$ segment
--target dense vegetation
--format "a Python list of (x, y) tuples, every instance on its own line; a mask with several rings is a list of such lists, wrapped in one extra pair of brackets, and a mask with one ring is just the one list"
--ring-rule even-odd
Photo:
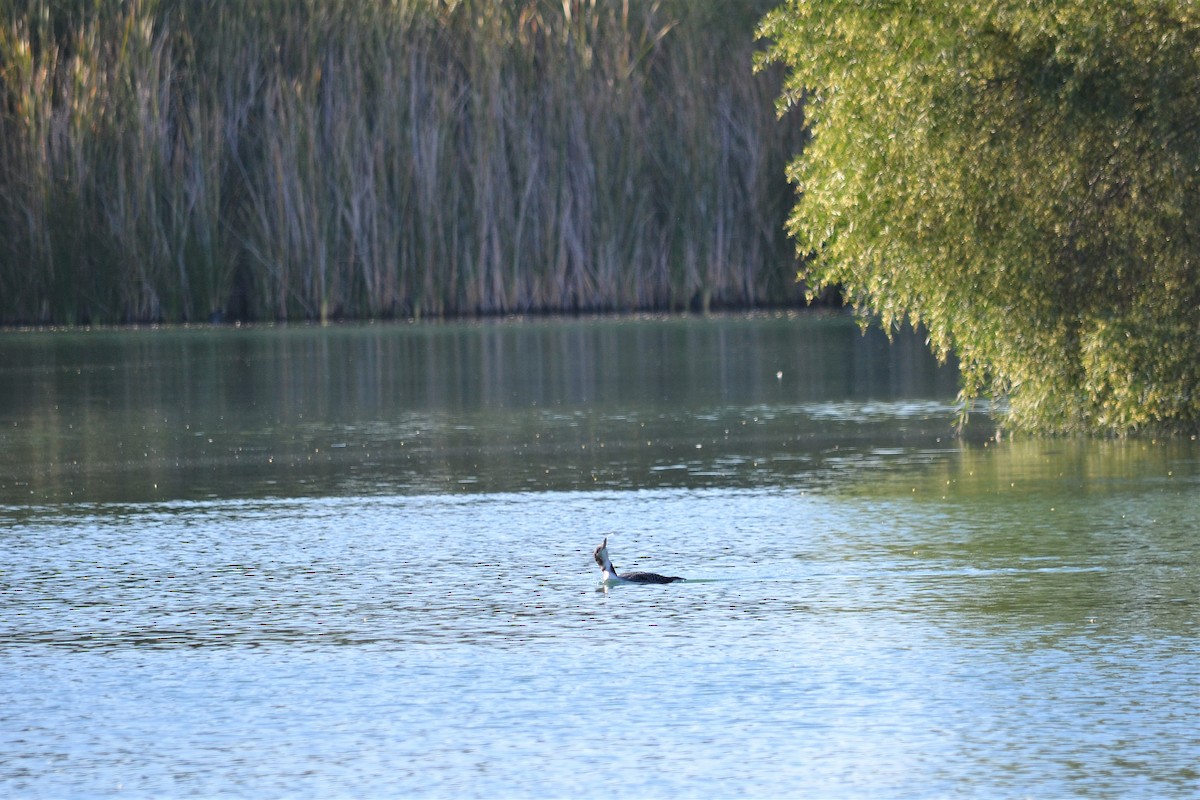
[(862, 3), (845, 0), (793, 0), (768, 16), (760, 30), (773, 41), (767, 57), (790, 68), (784, 102), (805, 104), (814, 139), (790, 169), (802, 198), (789, 223), (802, 251), (815, 254), (805, 273), (815, 287), (839, 283), (853, 303), (891, 325), (907, 320), (925, 326), (938, 353), (957, 355), (962, 369), (964, 399), (1004, 399), (1012, 427), (1054, 431), (1124, 432), (1139, 429), (1195, 431), (1200, 427), (1200, 14), (1192, 3), (1163, 0), (1062, 0), (1046, 3), (931, 0), (901, 3)]
[(796, 264), (783, 227), (790, 199), (783, 168), (803, 135), (798, 114), (780, 121), (773, 110), (781, 74), (753, 74), (754, 24), (771, 3), (562, 0), (261, 0), (223, 3), (198, 0), (0, 0), (0, 322), (56, 323), (445, 315), (541, 310), (680, 308), (802, 301), (794, 281)]

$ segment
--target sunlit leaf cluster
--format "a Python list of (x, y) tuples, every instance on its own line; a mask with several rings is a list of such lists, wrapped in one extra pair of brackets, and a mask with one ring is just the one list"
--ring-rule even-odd
[(788, 226), (802, 252), (810, 255), (804, 276), (815, 289), (839, 284), (852, 304), (891, 327), (905, 322), (925, 327), (937, 353), (960, 360), (964, 405), (984, 397), (1001, 403), (1009, 427), (1047, 432), (1197, 431), (1200, 419), (1200, 9), (1187, 2), (1061, 0), (1057, 2), (849, 2), (845, 0), (793, 0), (766, 17), (759, 32), (770, 42), (764, 60), (786, 63), (789, 75), (781, 106), (802, 104), (814, 138), (789, 170), (800, 196)]

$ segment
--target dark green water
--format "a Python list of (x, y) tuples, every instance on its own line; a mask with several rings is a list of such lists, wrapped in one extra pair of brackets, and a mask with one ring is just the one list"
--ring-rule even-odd
[[(769, 318), (607, 320), (412, 326), (7, 334), (0, 338), (0, 361), (7, 386), (0, 404), (6, 459), (0, 470), (0, 499), (20, 503), (412, 492), (535, 490), (735, 483), (745, 486), (788, 479), (822, 449), (948, 433), (947, 406), (955, 391), (952, 371), (938, 368), (911, 336), (891, 348), (880, 333), (863, 337), (846, 318)], [(678, 462), (696, 466), (685, 477), (663, 469)]]
[[(1190, 441), (989, 441), (985, 418), (969, 440), (953, 438), (955, 378), (910, 337), (864, 336), (844, 317), (787, 316), (513, 322), (451, 325), (3, 334), (0, 349), (0, 795), (25, 797), (194, 796), (600, 797), (619, 791), (652, 797), (1190, 797), (1200, 793), (1195, 698), (1200, 696), (1200, 446)], [(617, 565), (685, 575), (686, 583), (600, 590), (590, 550), (606, 535)]]

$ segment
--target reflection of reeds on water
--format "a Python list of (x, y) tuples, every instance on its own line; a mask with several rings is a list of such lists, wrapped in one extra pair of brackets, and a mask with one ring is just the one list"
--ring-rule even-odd
[(791, 249), (780, 230), (789, 200), (783, 164), (800, 143), (800, 119), (775, 116), (778, 75), (751, 73), (753, 23), (769, 3), (749, 3), (730, 13), (721, 3), (552, 1), (304, 0), (209, 5), (170, 0), (105, 4), (0, 1), (0, 321), (197, 320), (220, 314), (257, 319), (468, 314), (534, 310), (613, 310), (790, 302), (797, 298)]

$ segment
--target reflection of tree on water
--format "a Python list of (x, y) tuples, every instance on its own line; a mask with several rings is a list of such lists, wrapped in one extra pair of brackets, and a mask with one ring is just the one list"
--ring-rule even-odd
[(12, 389), (0, 399), (0, 416), (15, 420), (8, 463), (25, 465), (2, 488), (16, 496), (128, 499), (396, 491), (498, 491), (670, 485), (750, 485), (804, 480), (829, 450), (832, 465), (853, 449), (946, 434), (955, 384), (953, 369), (937, 367), (917, 337), (902, 334), (891, 343), (877, 331), (865, 335), (846, 317), (803, 314), (747, 317), (602, 318), (468, 324), (53, 334), (5, 341), (4, 360)]
[(922, 525), (897, 531), (894, 547), (897, 557), (918, 566), (929, 585), (962, 582), (967, 588), (947, 601), (966, 614), (965, 627), (1043, 629), (1047, 637), (1093, 636), (1154, 631), (1192, 635), (1200, 606), (1200, 569), (1194, 557), (1194, 532), (1200, 529), (1200, 506), (1195, 501), (1200, 483), (1200, 465), (1196, 443), (1178, 439), (1161, 442), (1134, 440), (1035, 440), (966, 447), (914, 469), (879, 471), (878, 479), (853, 485), (847, 493), (891, 506), (887, 516), (920, 520)]

